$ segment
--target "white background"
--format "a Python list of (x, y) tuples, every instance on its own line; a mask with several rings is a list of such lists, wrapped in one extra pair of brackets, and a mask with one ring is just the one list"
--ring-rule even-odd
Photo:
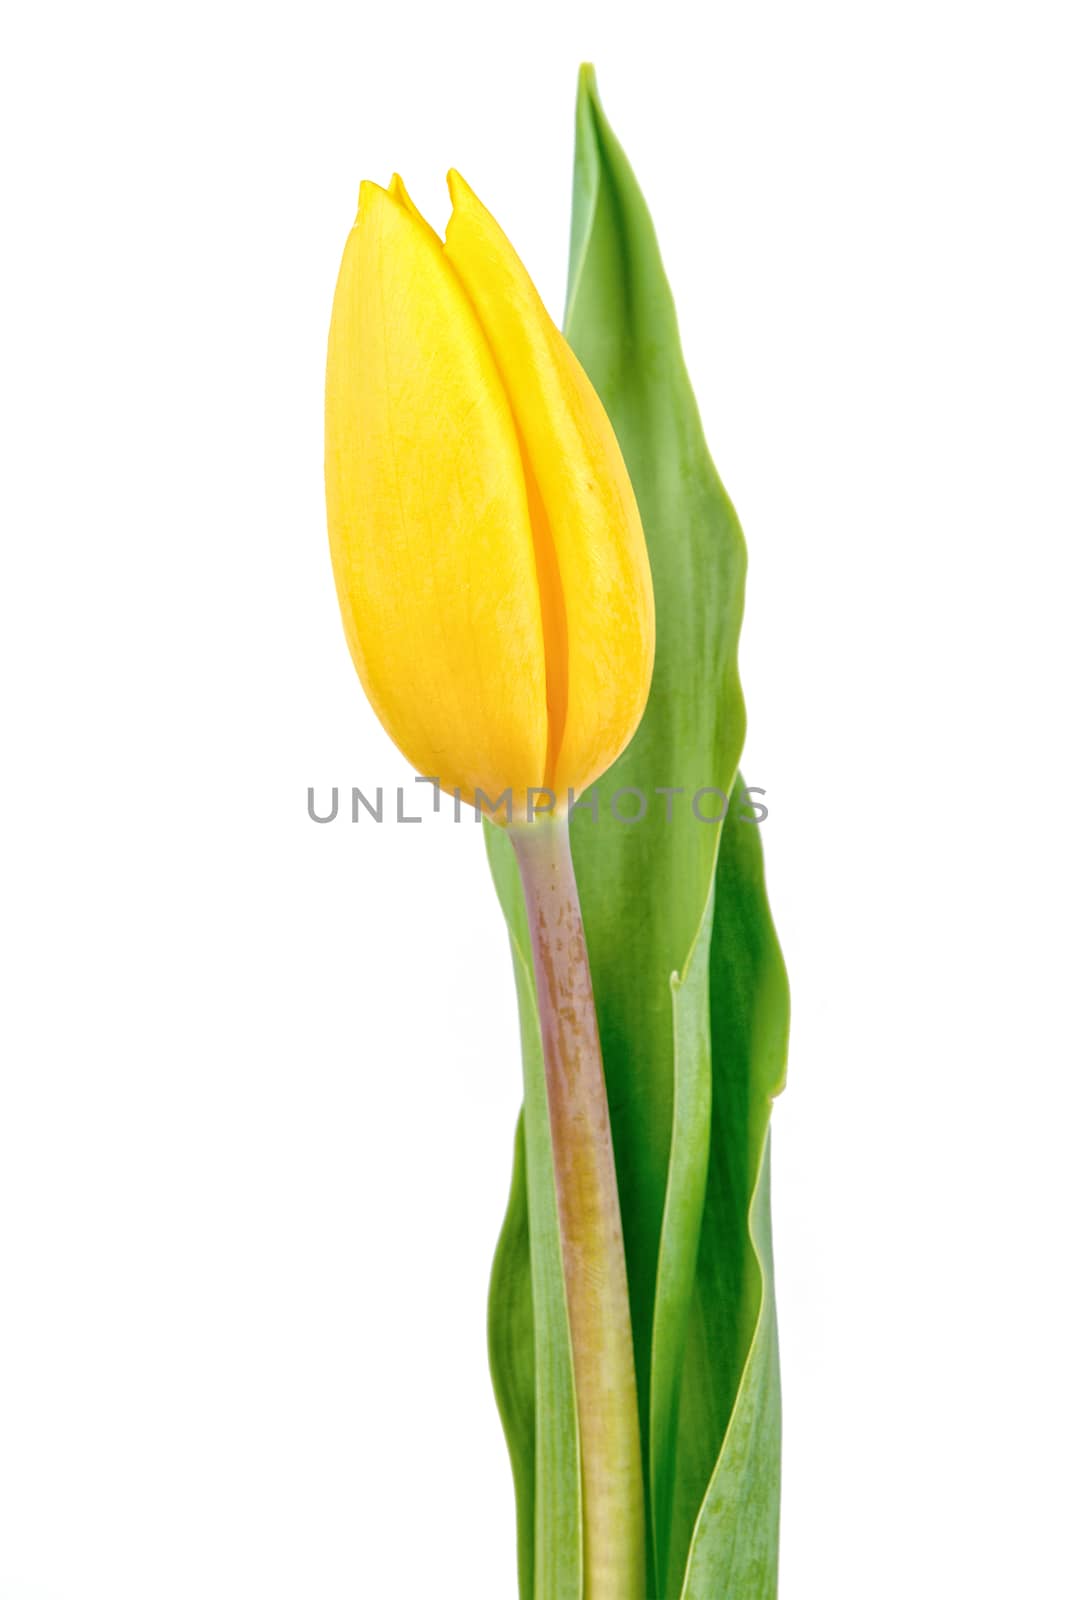
[(483, 1350), (486, 1282), (506, 1194), (520, 1071), (508, 958), (476, 827), (312, 825), (305, 787), (403, 782), (408, 772), (365, 706), (342, 639), (327, 559), (321, 480), (321, 394), (329, 300), (360, 177), (400, 170), (433, 221), (446, 219), (445, 168), (457, 164), (500, 217), (557, 313), (565, 278), (575, 68), (588, 56), (656, 216), (711, 448), (744, 522), (752, 556), (742, 665), (751, 717), (745, 773), (770, 791), (763, 842), (794, 993), (791, 1083), (775, 1114), (775, 1214), (786, 1411), (782, 1600), (1064, 1596), (1064, 769), (1065, 309), (1063, 41), (1054, 4), (617, 5), (51, 5), (11, 11), (2, 48), (3, 246), (3, 1040), (0, 1152), (0, 1600), (271, 1600), (514, 1595), (511, 1486)]

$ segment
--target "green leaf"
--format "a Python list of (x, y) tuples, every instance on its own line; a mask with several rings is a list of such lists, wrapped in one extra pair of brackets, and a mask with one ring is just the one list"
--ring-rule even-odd
[(684, 1421), (677, 1440), (674, 1524), (667, 1593), (676, 1596), (685, 1570), (684, 1600), (730, 1595), (731, 1600), (772, 1600), (777, 1591), (781, 1416), (770, 1221), (770, 1115), (772, 1098), (783, 1088), (789, 1014), (788, 982), (766, 898), (759, 827), (745, 820), (744, 791), (739, 780), (724, 832), (716, 876), (716, 901), (711, 951), (711, 1026), (715, 1093), (708, 1185), (682, 1387), (681, 1413)]
[[(647, 207), (600, 106), (591, 69), (585, 68), (579, 90), (567, 335), (605, 404), (621, 445), (641, 508), (656, 593), (657, 649), (650, 701), (635, 740), (572, 818), (572, 842), (597, 1001), (624, 1225), (649, 1507), (649, 1596), (691, 1600), (767, 1600), (775, 1594), (780, 1423), (765, 1148), (769, 1098), (781, 1078), (788, 1002), (784, 971), (764, 897), (759, 829), (745, 814), (737, 770), (745, 729), (736, 655), (744, 597), (745, 549), (737, 517), (708, 454), (681, 350), (674, 308)], [(515, 946), (526, 938), (521, 898), (508, 840), (489, 826), (488, 850)], [(559, 1423), (539, 1405), (531, 1425), (529, 1389), (511, 1379), (509, 1443)], [(523, 1360), (521, 1319), (500, 1293), (493, 1306), (498, 1338), (511, 1337), (514, 1362)], [(538, 1523), (544, 1477), (515, 1474), (521, 1521)], [(646, 796), (647, 814), (629, 825), (612, 817), (612, 796), (627, 787)], [(526, 1093), (535, 1080), (536, 1018), (524, 1022)], [(533, 1370), (551, 1357), (537, 1338)], [(726, 824), (708, 821), (728, 801)], [(512, 1251), (521, 1251), (521, 1229), (513, 1229)]]
[[(713, 1091), (708, 964), (716, 862), (723, 828), (694, 815), (693, 799), (708, 788), (699, 810), (712, 817), (732, 791), (744, 734), (744, 711), (737, 668), (746, 554), (737, 517), (710, 458), (682, 354), (674, 307), (648, 210), (624, 155), (603, 115), (590, 71), (580, 88), (568, 334), (612, 417), (641, 507), (656, 592), (657, 648), (652, 694), (638, 735), (601, 787), (679, 788), (669, 822), (665, 805), (631, 833), (611, 822), (576, 832), (575, 855), (605, 1036), (612, 1109), (619, 1108), (617, 1139), (639, 1374), (643, 1377), (656, 1593), (668, 1592), (679, 1408), (707, 1180)], [(619, 909), (642, 907), (640, 937)]]
[(524, 1119), (521, 1111), (516, 1132), (512, 1182), (505, 1219), (495, 1254), (490, 1283), (489, 1352), (492, 1381), (504, 1428), (515, 1487), (520, 1600), (533, 1600), (535, 1565), (534, 1507), (536, 1502), (536, 1361)]

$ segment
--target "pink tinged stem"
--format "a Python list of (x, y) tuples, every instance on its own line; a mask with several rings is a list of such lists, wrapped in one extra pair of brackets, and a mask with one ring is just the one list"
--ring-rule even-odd
[(639, 1425), (627, 1275), (608, 1106), (587, 951), (565, 818), (549, 817), (510, 830), (520, 869), (531, 939), (540, 1019), (578, 1417), (581, 1470), (584, 1584), (584, 1600), (645, 1600), (644, 1503)]

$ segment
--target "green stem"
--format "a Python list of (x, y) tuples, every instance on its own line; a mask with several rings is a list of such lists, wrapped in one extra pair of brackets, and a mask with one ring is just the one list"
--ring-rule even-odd
[(522, 881), (532, 946), (543, 1049), (580, 1440), (584, 1579), (583, 1600), (645, 1600), (644, 1499), (633, 1346), (622, 1228), (607, 1098), (587, 951), (565, 817), (546, 817), (533, 824), (510, 829)]

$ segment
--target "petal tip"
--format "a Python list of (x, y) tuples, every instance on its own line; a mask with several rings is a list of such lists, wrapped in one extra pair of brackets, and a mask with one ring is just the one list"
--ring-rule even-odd
[(357, 221), (374, 207), (389, 198), (388, 192), (372, 180), (364, 179), (360, 182), (358, 198)]
[(415, 205), (400, 175), (394, 172), (391, 179), (388, 192), (393, 201), (411, 218), (415, 220), (436, 242), (440, 243), (436, 232)]
[(475, 199), (473, 190), (456, 168), (449, 168), (446, 178), (450, 198), (454, 207), (464, 202)]

